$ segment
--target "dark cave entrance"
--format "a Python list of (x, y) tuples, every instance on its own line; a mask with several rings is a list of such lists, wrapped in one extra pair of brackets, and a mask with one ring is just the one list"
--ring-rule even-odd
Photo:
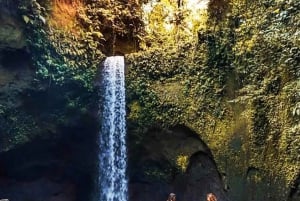
[(96, 138), (98, 133), (95, 124), (79, 125), (67, 128), (61, 128), (62, 135), (52, 134), (57, 137), (48, 139), (40, 138), (18, 147), (14, 149), (0, 154), (0, 198), (12, 201), (21, 201), (58, 200), (69, 201), (92, 200), (95, 183), (95, 176), (97, 157), (97, 149)]
[[(134, 201), (139, 201), (166, 200), (170, 192), (176, 193), (177, 200), (186, 200), (193, 201), (206, 200), (206, 196), (209, 192), (215, 194), (218, 199), (222, 201), (228, 200), (227, 196), (221, 176), (218, 171), (216, 164), (209, 148), (199, 137), (199, 135), (190, 129), (184, 126), (178, 126), (168, 129), (161, 129), (157, 128), (151, 129), (147, 132), (139, 144), (133, 144), (134, 140), (129, 140), (129, 200)], [(176, 157), (182, 155), (188, 155), (188, 162), (185, 171), (180, 170), (176, 164)], [(136, 137), (129, 131), (129, 138)]]

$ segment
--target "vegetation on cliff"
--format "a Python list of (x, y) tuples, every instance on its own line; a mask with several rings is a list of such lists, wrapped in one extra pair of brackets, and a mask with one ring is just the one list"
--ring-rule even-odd
[[(21, 81), (7, 78), (14, 84), (0, 80), (0, 84), (6, 87), (0, 101), (1, 111), (0, 122), (2, 126), (1, 130), (1, 150), (8, 150), (18, 145), (23, 144), (38, 137), (54, 137), (62, 127), (72, 126), (76, 122), (88, 118), (91, 114), (91, 106), (97, 107), (96, 101), (98, 93), (95, 83), (98, 77), (100, 67), (105, 55), (117, 53), (121, 54), (139, 49), (138, 42), (143, 34), (143, 23), (141, 19), (140, 1), (131, 1), (125, 4), (121, 1), (115, 1), (112, 5), (110, 1), (56, 0), (46, 0), (40, 1), (32, 0), (16, 1), (12, 2), (0, 1), (0, 3), (12, 9), (8, 11), (8, 17), (12, 12), (25, 30), (27, 40), (26, 49), (19, 51), (26, 56), (18, 64), (11, 67), (15, 60), (6, 55), (15, 50), (3, 50), (0, 66), (0, 70), (12, 68), (22, 69), (26, 67), (37, 74), (22, 75)], [(26, 87), (16, 89), (22, 80), (26, 80)], [(2, 61), (2, 57), (9, 61)], [(13, 3), (17, 4), (12, 7)]]
[[(250, 188), (249, 193), (253, 185), (270, 192), (267, 196), (272, 196), (273, 192), (278, 195), (278, 199), (287, 199), (289, 191), (296, 182), (299, 172), (299, 115), (292, 111), (297, 110), (300, 101), (299, 90), (299, 32), (296, 27), (300, 24), (299, 11), (300, 4), (296, 1), (229, 1), (210, 1), (208, 5), (208, 18), (206, 26), (198, 30), (198, 43), (177, 41), (175, 49), (167, 45), (167, 40), (158, 41), (161, 49), (154, 48), (150, 50), (126, 56), (129, 70), (127, 77), (129, 112), (128, 119), (134, 134), (142, 138), (147, 129), (154, 126), (165, 127), (180, 124), (186, 125), (194, 129), (212, 150), (213, 154), (222, 173), (228, 177), (228, 185), (235, 189), (241, 184), (243, 179), (238, 183), (239, 178), (245, 178), (245, 188)], [(241, 199), (242, 194), (236, 193), (232, 198)]]
[[(299, 185), (300, 159), (300, 135), (300, 82), (300, 50), (299, 46), (300, 4), (298, 0), (263, 0), (259, 1), (239, 0), (210, 0), (207, 9), (200, 8), (194, 13), (192, 9), (184, 5), (177, 5), (177, 1), (141, 1), (53, 0), (20, 0), (19, 11), (26, 26), (28, 42), (26, 51), (31, 57), (38, 76), (30, 76), (30, 84), (20, 90), (10, 87), (11, 93), (5, 92), (0, 101), (0, 110), (1, 136), (7, 136), (1, 139), (2, 150), (7, 150), (33, 139), (37, 136), (51, 136), (63, 127), (86, 121), (91, 111), (96, 105), (96, 90), (94, 83), (100, 64), (106, 55), (125, 54), (128, 71), (126, 80), (128, 109), (128, 129), (137, 144), (142, 143), (151, 128), (167, 128), (177, 125), (184, 125), (195, 130), (211, 150), (222, 176), (226, 178), (225, 189), (229, 186), (232, 199), (242, 200), (245, 195), (257, 200), (286, 200), (289, 195), (291, 200)], [(187, 150), (174, 157), (172, 165), (184, 173), (189, 163), (191, 153)], [(171, 172), (160, 172), (156, 170), (147, 172), (154, 177), (163, 178)], [(252, 193), (256, 187), (263, 190), (253, 198)], [(20, 98), (20, 104), (10, 104)], [(241, 185), (248, 190), (239, 189)]]
[[(125, 4), (120, 1), (113, 1), (113, 4), (108, 1), (86, 1), (78, 0), (74, 1), (62, 0), (51, 0), (43, 1), (28, 0), (20, 2), (20, 8), (24, 20), (27, 25), (28, 47), (32, 54), (34, 63), (41, 78), (57, 84), (62, 84), (74, 81), (80, 84), (91, 89), (100, 64), (104, 58), (104, 53), (108, 55), (123, 52), (115, 46), (122, 46), (118, 43), (122, 41), (124, 46), (130, 42), (135, 43), (134, 48), (138, 50), (138, 41), (143, 33), (143, 23), (141, 19), (141, 9), (138, 2), (132, 1)], [(129, 47), (124, 47), (125, 52)]]

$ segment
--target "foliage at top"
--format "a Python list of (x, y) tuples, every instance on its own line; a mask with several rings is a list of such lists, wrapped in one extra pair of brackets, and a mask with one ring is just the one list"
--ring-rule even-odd
[(163, 0), (159, 1), (151, 1), (143, 6), (144, 13), (143, 18), (144, 18), (146, 34), (144, 38), (141, 47), (142, 49), (146, 50), (150, 48), (158, 48), (162, 46), (170, 48), (177, 47), (180, 42), (182, 44), (191, 42), (195, 40), (197, 32), (200, 28), (205, 28), (207, 17), (205, 8), (201, 7), (200, 8), (194, 7), (187, 1), (182, 1), (182, 5), (178, 5), (178, 1), (172, 0)]
[(49, 2), (51, 9), (49, 13), (49, 25), (54, 28), (57, 29), (61, 29), (65, 31), (74, 33), (75, 35), (79, 30), (80, 26), (77, 17), (78, 10), (83, 9), (84, 5), (83, 1), (79, 0), (71, 0), (73, 1), (67, 0), (56, 0)]
[[(129, 1), (125, 3), (121, 0), (113, 1), (107, 0), (103, 1), (89, 0), (85, 1), (81, 0), (72, 1), (68, 0), (49, 0), (43, 1), (27, 0), (20, 3), (20, 10), (28, 29), (29, 47), (32, 53), (34, 63), (37, 68), (38, 75), (49, 83), (53, 83), (62, 84), (69, 81), (81, 82), (85, 86), (91, 88), (98, 68), (105, 55), (114, 55), (117, 50), (118, 41), (128, 41), (137, 48), (142, 48), (157, 47), (162, 45), (170, 47), (178, 47), (179, 43), (183, 44), (194, 40), (198, 30), (204, 27), (206, 16), (205, 11), (200, 9), (199, 13), (192, 10), (185, 3), (178, 8), (177, 1), (165, 1), (155, 2), (150, 13), (145, 12), (142, 8), (146, 1)], [(146, 32), (144, 29), (144, 21), (146, 25)]]
[(114, 54), (115, 50), (115, 43), (117, 39), (121, 39), (138, 42), (141, 34), (143, 34), (143, 24), (141, 18), (140, 2), (136, 1), (130, 1), (127, 3), (120, 1), (86, 1), (78, 0), (74, 1), (66, 0), (49, 0), (40, 2), (33, 0), (27, 0), (20, 3), (20, 10), (23, 16), (24, 22), (27, 24), (29, 48), (32, 54), (34, 63), (37, 68), (37, 74), (49, 83), (61, 84), (72, 81), (79, 82), (84, 86), (90, 88), (93, 86), (93, 81), (101, 63), (106, 55)]
[[(113, 1), (109, 0), (101, 1), (95, 0), (91, 0), (86, 2), (86, 6), (79, 13), (78, 18), (80, 22), (84, 29), (90, 32), (93, 32), (104, 38), (103, 45), (106, 45), (100, 49), (109, 54), (115, 54), (115, 45), (116, 39), (129, 40), (133, 42), (138, 43), (140, 39), (143, 35), (143, 29), (142, 12), (141, 7), (142, 1), (132, 0), (125, 3), (124, 1), (120, 0)], [(111, 52), (106, 52), (108, 48)]]

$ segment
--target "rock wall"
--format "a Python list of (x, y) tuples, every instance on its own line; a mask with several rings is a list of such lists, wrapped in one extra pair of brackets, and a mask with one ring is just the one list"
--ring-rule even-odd
[[(6, 1), (0, 1), (0, 16), (1, 20), (0, 41), (0, 147), (0, 199), (19, 200), (74, 200), (93, 199), (95, 183), (94, 179), (97, 157), (97, 142), (98, 127), (95, 112), (93, 108), (97, 108), (97, 101), (98, 95), (95, 88), (89, 88), (81, 82), (74, 82), (67, 79), (59, 83), (57, 78), (68, 77), (66, 71), (62, 72), (62, 67), (57, 65), (61, 61), (56, 52), (48, 45), (51, 41), (46, 33), (49, 27), (43, 22), (46, 18), (44, 9), (46, 1), (38, 1), (36, 5), (33, 1)], [(53, 64), (58, 71), (54, 73)], [(94, 84), (91, 78), (89, 86)], [(40, 8), (44, 13), (38, 13)], [(53, 62), (48, 60), (50, 55)]]
[(300, 4), (296, 1), (262, 1), (258, 2), (242, 1), (209, 1), (207, 28), (201, 29), (198, 33), (198, 43), (181, 43), (179, 40), (176, 48), (154, 48), (144, 52), (127, 55), (128, 72), (127, 77), (129, 113), (128, 117), (131, 133), (142, 139), (147, 137), (147, 132), (153, 125), (162, 128), (181, 124), (193, 129), (211, 150), (231, 200), (299, 200), (298, 190), (299, 164), (299, 117), (296, 113), (299, 103), (299, 48), (298, 33), (294, 27), (299, 21), (299, 13), (296, 9)]
[(0, 17), (0, 49), (21, 49), (25, 47), (26, 45), (26, 38), (24, 32), (25, 26), (21, 19), (21, 17), (18, 13), (18, 1), (15, 0), (12, 2), (2, 0), (1, 2), (0, 0), (0, 7), (1, 12)]
[[(9, 1), (1, 0), (0, 19), (0, 84), (0, 197), (16, 200), (73, 200), (92, 199), (96, 150), (97, 121), (95, 120), (98, 95), (94, 86), (99, 65), (106, 55), (126, 53), (127, 72), (126, 76), (128, 116), (130, 195), (130, 200), (164, 200), (171, 191), (178, 195), (178, 200), (204, 200), (207, 193), (212, 192), (221, 200), (278, 200), (299, 201), (300, 150), (299, 145), (300, 98), (299, 91), (299, 16), (300, 4), (296, 1), (267, 0), (259, 1), (235, 0), (209, 1), (205, 26), (200, 26), (196, 39), (191, 41), (179, 35), (185, 30), (182, 12), (176, 19), (176, 36), (166, 37), (156, 41), (153, 37), (145, 35), (141, 13), (141, 1), (133, 1), (129, 4), (117, 0), (114, 7), (102, 1), (70, 1), (64, 0), (50, 1)], [(142, 49), (139, 53), (127, 54)], [(28, 186), (33, 190), (29, 193)], [(168, 44), (173, 38), (172, 45)]]

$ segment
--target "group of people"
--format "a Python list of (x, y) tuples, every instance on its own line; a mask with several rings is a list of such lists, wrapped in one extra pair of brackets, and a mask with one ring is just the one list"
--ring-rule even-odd
[[(212, 193), (208, 193), (210, 194), (207, 194), (207, 200), (205, 201), (217, 201), (217, 200), (216, 196)], [(170, 193), (168, 198), (167, 201), (176, 201), (176, 195), (174, 193)]]

